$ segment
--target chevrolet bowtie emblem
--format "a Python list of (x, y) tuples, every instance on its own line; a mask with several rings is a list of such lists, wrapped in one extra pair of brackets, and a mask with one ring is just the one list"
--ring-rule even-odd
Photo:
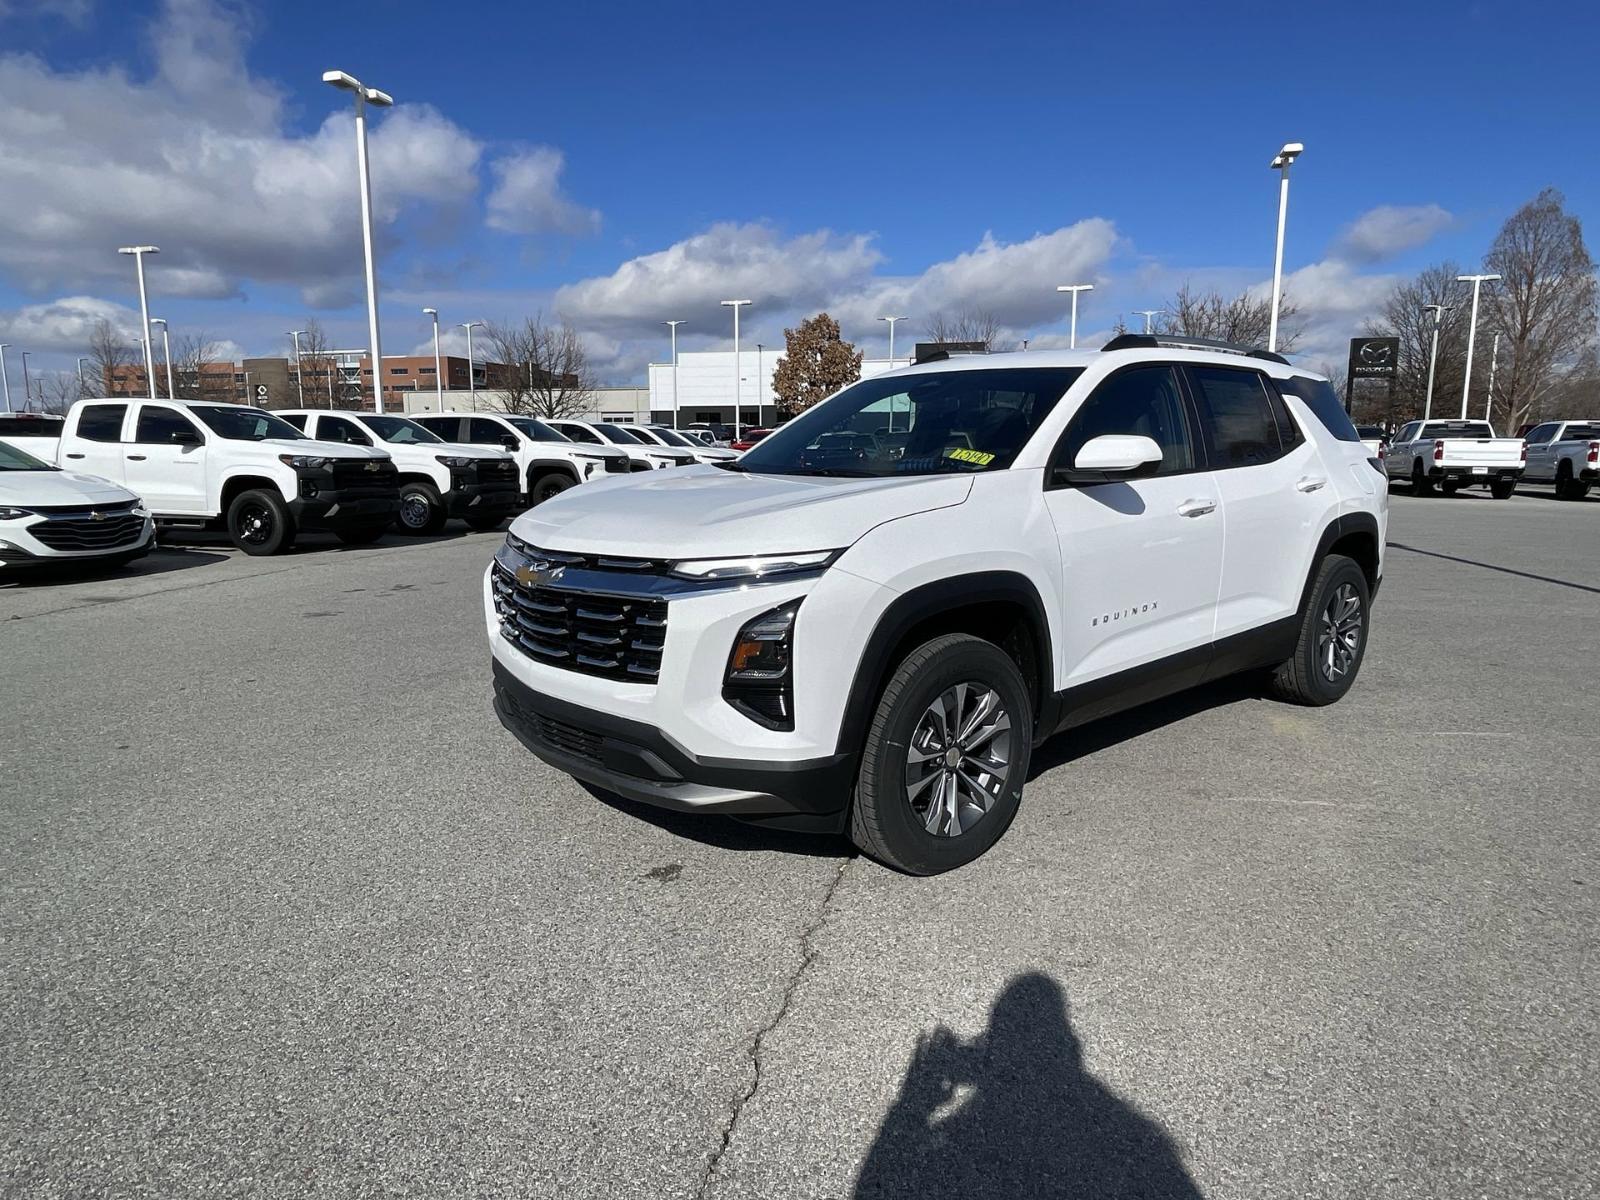
[(379, 468), (379, 464), (375, 461), (368, 461), (365, 466), (365, 469), (369, 471), (377, 471)]
[(89, 516), (92, 521), (104, 521), (106, 518), (106, 514), (97, 510), (91, 510)]
[(551, 570), (548, 563), (530, 564), (525, 563), (517, 568), (515, 576), (519, 584), (526, 586), (536, 586), (557, 581), (562, 575), (565, 568), (558, 568)]

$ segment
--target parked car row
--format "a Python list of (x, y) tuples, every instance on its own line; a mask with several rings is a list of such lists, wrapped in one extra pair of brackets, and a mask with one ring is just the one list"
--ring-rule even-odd
[(1520, 480), (1554, 484), (1557, 499), (1582, 499), (1600, 476), (1600, 421), (1553, 421), (1533, 426), (1513, 437), (1497, 437), (1487, 420), (1411, 421), (1396, 433), (1393, 440), (1380, 442), (1376, 454), (1383, 461), (1389, 480), (1408, 482), (1416, 495), (1453, 494), (1464, 487), (1485, 484), (1497, 500), (1511, 497)]
[(436, 533), (453, 518), (476, 530), (492, 530), (517, 513), (574, 486), (602, 477), (738, 457), (662, 427), (635, 427), (494, 413), (437, 413), (418, 416), (312, 409), (270, 412), (245, 405), (171, 399), (102, 398), (78, 401), (63, 419), (23, 413), (0, 424), (0, 570), (67, 560), (126, 561), (151, 549), (157, 524), (222, 529), (248, 555), (287, 552), (301, 531), (324, 530), (351, 544), (371, 544), (392, 527), (415, 536)]

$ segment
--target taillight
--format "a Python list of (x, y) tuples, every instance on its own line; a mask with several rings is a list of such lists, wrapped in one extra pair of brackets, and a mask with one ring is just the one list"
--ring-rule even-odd
[(1434, 444), (1433, 456), (1434, 462), (1442, 462), (1444, 457), (1444, 442), (1441, 440), (1436, 440)]
[(1527, 458), (1527, 447), (1526, 442), (1523, 442), (1520, 448), (1520, 460), (1525, 463)]
[(1600, 463), (1600, 441), (1594, 441), (1589, 443), (1587, 457), (1588, 463)]
[(1377, 453), (1377, 457), (1380, 462), (1386, 459), (1387, 453), (1386, 446), (1380, 444)]

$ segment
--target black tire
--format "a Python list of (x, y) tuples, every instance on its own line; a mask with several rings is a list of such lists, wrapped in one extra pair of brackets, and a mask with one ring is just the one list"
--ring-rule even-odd
[(1420, 460), (1414, 460), (1411, 476), (1413, 495), (1424, 496), (1433, 494), (1433, 483), (1427, 476)]
[[(913, 875), (932, 875), (959, 867), (981, 856), (1003, 836), (1017, 813), (1031, 753), (1033, 716), (1029, 689), (1014, 661), (994, 644), (968, 635), (954, 634), (938, 637), (913, 650), (893, 672), (880, 697), (865, 742), (850, 819), (850, 838), (862, 851), (889, 866)], [(968, 796), (987, 789), (989, 807), (980, 813), (974, 804), (961, 807), (972, 820), (956, 833), (934, 834), (906, 791), (913, 747), (924, 734), (935, 702), (964, 685), (977, 685), (995, 696), (1010, 728), (968, 744), (975, 754), (1002, 744), (1003, 770), (991, 773), (977, 770), (978, 782), (968, 781)], [(924, 760), (936, 766), (922, 766), (930, 800), (956, 778), (935, 754)]]
[(550, 499), (575, 485), (575, 481), (569, 476), (559, 472), (548, 472), (531, 478), (529, 486), (529, 498), (531, 506), (536, 506)]
[(334, 531), (340, 541), (348, 545), (367, 545), (377, 542), (388, 530), (390, 522), (386, 520), (379, 522), (370, 522), (344, 527)]
[(1573, 478), (1570, 463), (1563, 462), (1554, 482), (1555, 496), (1558, 500), (1574, 501), (1583, 499), (1588, 493), (1590, 484)]
[(1438, 486), (1441, 493), (1447, 496), (1452, 496), (1456, 494), (1462, 485), (1460, 481), (1448, 479), (1440, 481)]
[(464, 519), (469, 528), (477, 532), (489, 532), (499, 530), (506, 520), (505, 515), (485, 516), (469, 516)]
[(1492, 497), (1497, 500), (1503, 500), (1511, 498), (1515, 493), (1517, 485), (1517, 479), (1496, 479), (1490, 482), (1489, 486)]
[(226, 518), (228, 534), (234, 545), (248, 555), (267, 556), (287, 552), (294, 544), (296, 530), (293, 518), (282, 498), (276, 490), (252, 489), (241, 492), (230, 503)]
[(399, 488), (399, 505), (393, 522), (399, 532), (413, 536), (436, 535), (445, 525), (447, 513), (436, 487), (430, 481), (405, 481)]
[[(1355, 561), (1342, 555), (1328, 555), (1321, 563), (1308, 597), (1294, 654), (1271, 673), (1271, 689), (1278, 699), (1310, 707), (1335, 703), (1349, 690), (1359, 672), (1368, 640), (1370, 621), (1370, 591), (1365, 574)], [(1359, 621), (1353, 648), (1345, 641), (1350, 656), (1339, 673), (1330, 673), (1324, 661), (1327, 646), (1323, 639), (1325, 616), (1340, 595), (1354, 595), (1358, 603), (1355, 614)]]

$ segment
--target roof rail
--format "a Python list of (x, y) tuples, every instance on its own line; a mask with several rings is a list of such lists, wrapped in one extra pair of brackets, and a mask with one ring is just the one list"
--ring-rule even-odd
[(1163, 347), (1184, 348), (1231, 353), (1286, 365), (1289, 361), (1281, 355), (1271, 351), (1204, 337), (1170, 334), (1147, 334), (1125, 333), (1113, 338), (1101, 347), (1102, 351), (1111, 351), (1133, 349), (1153, 349)]

